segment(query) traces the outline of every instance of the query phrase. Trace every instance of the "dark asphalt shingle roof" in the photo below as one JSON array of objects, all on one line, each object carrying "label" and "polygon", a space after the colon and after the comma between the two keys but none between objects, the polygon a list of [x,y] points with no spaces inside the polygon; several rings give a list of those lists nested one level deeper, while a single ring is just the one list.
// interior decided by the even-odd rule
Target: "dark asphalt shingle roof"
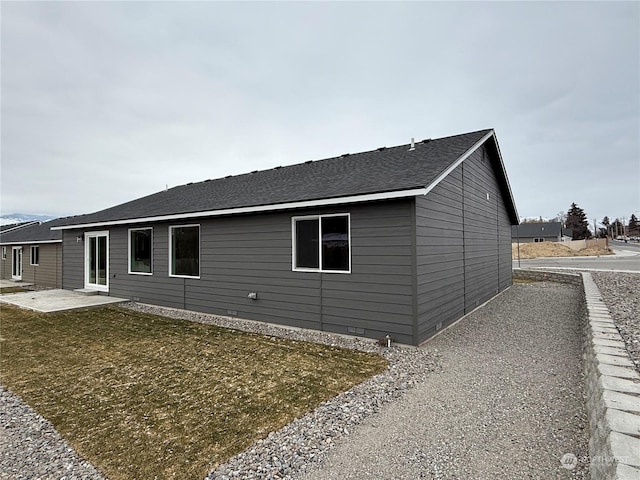
[{"label": "dark asphalt shingle roof", "polygon": [[34,223],[36,222],[30,221],[25,221],[27,222],[14,223],[12,224],[0,225],[0,232],[5,232],[10,230],[14,230],[19,228],[23,228],[23,227]]},{"label": "dark asphalt shingle roof", "polygon": [[409,151],[409,144],[287,166],[179,186],[94,213],[61,219],[55,224],[64,225],[75,225],[126,220],[140,218],[269,205],[406,190],[427,186],[449,166],[492,130],[483,130],[459,135],[416,143],[414,151]]},{"label": "dark asphalt shingle roof", "polygon": [[55,225],[54,221],[41,223],[36,222],[31,225],[24,226],[20,228],[7,232],[0,232],[0,244],[13,243],[30,243],[48,241],[61,241],[62,239],[61,231],[51,230],[51,226]]}]

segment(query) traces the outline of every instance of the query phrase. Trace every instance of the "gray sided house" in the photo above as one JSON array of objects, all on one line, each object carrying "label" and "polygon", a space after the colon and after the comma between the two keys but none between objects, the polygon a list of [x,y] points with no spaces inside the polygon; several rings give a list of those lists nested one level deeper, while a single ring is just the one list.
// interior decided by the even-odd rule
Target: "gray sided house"
[{"label": "gray sided house", "polygon": [[10,280],[25,282],[41,287],[62,288],[62,231],[51,230],[52,223],[29,222],[12,227],[5,226],[0,232],[0,247],[1,251],[0,266],[0,278]]},{"label": "gray sided house", "polygon": [[561,222],[542,222],[538,223],[524,223],[512,226],[512,243],[518,243],[559,242],[572,239],[572,229],[563,228]]},{"label": "gray sided house", "polygon": [[379,339],[389,334],[395,341],[417,345],[511,285],[511,226],[517,223],[518,216],[494,131],[481,131],[283,167],[179,186],[92,214],[61,219],[54,228],[62,230],[64,258],[63,285],[66,289],[88,288],[139,302]]}]

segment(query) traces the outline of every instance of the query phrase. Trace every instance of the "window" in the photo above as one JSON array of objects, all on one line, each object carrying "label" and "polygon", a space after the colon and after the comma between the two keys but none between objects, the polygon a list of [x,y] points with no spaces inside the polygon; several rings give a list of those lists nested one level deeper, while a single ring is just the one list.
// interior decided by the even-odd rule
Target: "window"
[{"label": "window", "polygon": [[152,228],[145,228],[141,229],[129,229],[129,274],[143,274],[152,275],[152,249],[153,241]]},{"label": "window", "polygon": [[539,242],[544,242],[544,238],[534,238],[534,242],[538,243]]},{"label": "window", "polygon": [[169,227],[169,239],[170,261],[169,270],[170,276],[187,277],[199,277],[199,232],[200,228],[199,225],[187,225],[183,226]]},{"label": "window", "polygon": [[7,256],[7,250],[6,246],[2,246],[2,251],[1,256],[2,260],[6,260]]},{"label": "window", "polygon": [[350,273],[350,218],[348,214],[339,214],[335,215],[326,215],[292,218],[293,238],[293,270],[300,271],[313,271]]},{"label": "window", "polygon": [[30,265],[39,265],[39,246],[31,246],[30,249]]}]

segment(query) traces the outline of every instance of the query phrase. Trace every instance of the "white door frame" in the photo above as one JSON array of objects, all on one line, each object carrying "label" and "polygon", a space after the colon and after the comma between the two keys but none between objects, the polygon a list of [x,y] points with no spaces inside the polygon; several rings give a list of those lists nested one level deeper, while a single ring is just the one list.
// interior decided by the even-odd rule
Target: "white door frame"
[{"label": "white door frame", "polygon": [[22,264],[22,260],[23,246],[13,246],[12,249],[11,271],[12,275],[11,276],[12,280],[22,281],[22,271],[23,273]]},{"label": "white door frame", "polygon": [[[96,290],[105,292],[109,292],[109,231],[93,231],[91,232],[85,232],[84,237],[85,250],[84,257],[85,257],[84,266],[85,273],[84,278],[84,287],[87,289]],[[106,262],[104,266],[104,278],[102,282],[99,277],[99,273],[101,269],[97,266],[100,256],[98,240],[99,237],[106,237],[106,250],[104,258]],[[90,252],[90,246],[91,242],[95,242],[96,248],[95,254],[97,258],[95,260],[96,266],[95,279],[92,283],[90,276],[90,267],[91,263]]]}]

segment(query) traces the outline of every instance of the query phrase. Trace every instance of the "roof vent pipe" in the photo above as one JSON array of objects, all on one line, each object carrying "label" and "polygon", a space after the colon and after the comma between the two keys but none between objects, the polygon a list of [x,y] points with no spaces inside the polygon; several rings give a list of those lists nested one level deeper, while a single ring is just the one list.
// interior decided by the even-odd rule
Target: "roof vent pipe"
[{"label": "roof vent pipe", "polygon": [[415,140],[412,136],[411,140],[411,144],[409,150],[410,151],[416,150],[415,149]]}]

